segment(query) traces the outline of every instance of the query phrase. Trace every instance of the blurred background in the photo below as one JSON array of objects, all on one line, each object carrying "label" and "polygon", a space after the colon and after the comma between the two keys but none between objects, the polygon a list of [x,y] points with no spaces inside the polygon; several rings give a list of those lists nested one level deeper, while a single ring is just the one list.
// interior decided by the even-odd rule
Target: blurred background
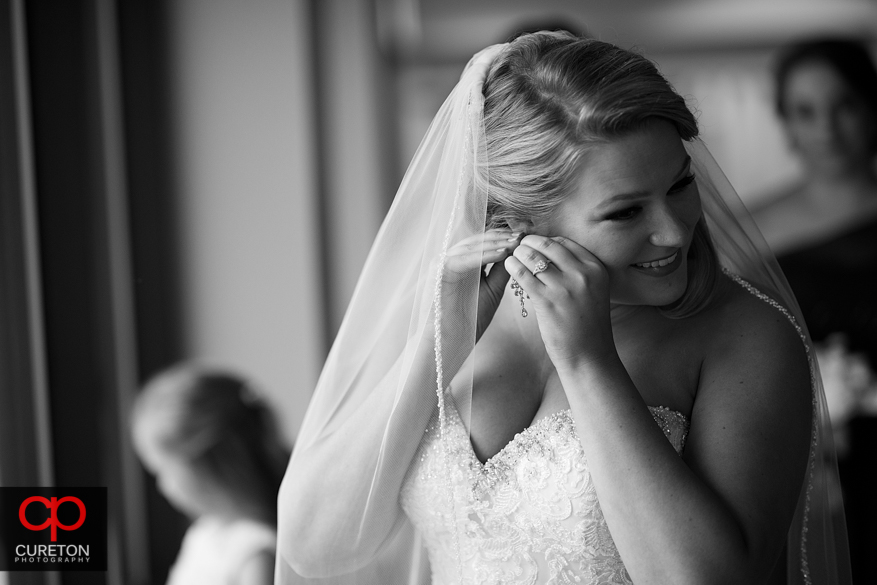
[{"label": "blurred background", "polygon": [[540,0],[36,0],[0,0],[0,413],[0,486],[109,486],[110,567],[107,573],[0,573],[0,583],[164,584],[188,522],[164,501],[132,452],[129,428],[130,404],[145,378],[181,359],[232,367],[250,379],[276,411],[291,444],[370,245],[417,144],[470,56],[481,47],[506,40],[518,30],[559,27],[645,52],[698,111],[704,139],[745,201],[753,203],[799,172],[774,113],[771,65],[780,45],[815,34],[857,37],[877,48],[877,0]]}]

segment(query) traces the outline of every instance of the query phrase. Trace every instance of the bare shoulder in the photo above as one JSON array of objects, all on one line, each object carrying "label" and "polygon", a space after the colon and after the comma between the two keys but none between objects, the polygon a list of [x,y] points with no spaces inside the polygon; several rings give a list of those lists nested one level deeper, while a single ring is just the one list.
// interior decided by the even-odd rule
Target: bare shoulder
[{"label": "bare shoulder", "polygon": [[720,291],[713,306],[706,312],[707,328],[710,332],[709,338],[705,340],[706,360],[715,361],[753,353],[757,355],[767,351],[774,360],[782,355],[801,365],[806,365],[806,351],[798,325],[775,291],[761,284],[723,275],[720,279]]},{"label": "bare shoulder", "polygon": [[[704,354],[693,414],[712,429],[703,429],[705,434],[713,434],[716,425],[730,425],[739,430],[746,429],[757,436],[767,436],[766,429],[785,429],[788,439],[794,436],[801,440],[796,445],[806,444],[812,411],[812,384],[807,350],[797,325],[774,291],[761,285],[741,280],[736,282],[730,277],[721,277],[721,292],[705,317],[709,323],[702,329],[713,333],[702,341]],[[778,447],[782,442],[775,437],[772,443]]]},{"label": "bare shoulder", "polygon": [[720,281],[721,290],[712,306],[703,313],[702,333],[703,359],[684,457],[689,466],[713,489],[720,494],[741,521],[748,539],[756,550],[779,550],[792,517],[803,479],[810,446],[810,432],[812,417],[812,389],[807,351],[798,331],[774,292],[756,283],[737,282],[723,275]]}]

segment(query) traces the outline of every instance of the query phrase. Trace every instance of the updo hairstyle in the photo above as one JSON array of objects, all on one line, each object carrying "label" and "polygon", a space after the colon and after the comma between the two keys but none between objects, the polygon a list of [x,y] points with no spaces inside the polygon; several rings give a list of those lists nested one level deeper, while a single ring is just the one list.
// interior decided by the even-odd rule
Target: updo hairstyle
[{"label": "updo hairstyle", "polygon": [[[641,55],[601,41],[577,37],[564,31],[526,34],[515,39],[492,63],[483,86],[487,163],[481,178],[489,186],[487,198],[487,228],[507,227],[517,222],[536,223],[548,219],[557,206],[575,189],[580,169],[586,164],[588,150],[640,129],[650,120],[661,119],[673,124],[683,141],[698,136],[697,122],[687,105],[650,61]],[[683,317],[697,312],[708,302],[714,288],[718,266],[714,249],[702,218],[697,224],[689,256],[689,284],[683,297],[664,311],[670,317]]]},{"label": "updo hairstyle", "polygon": [[267,519],[276,519],[276,499],[289,457],[278,432],[271,412],[246,383],[233,374],[189,365],[180,365],[160,373],[147,382],[135,401],[132,418],[136,436],[148,442],[151,447],[183,459],[196,471],[234,496],[237,501],[247,502],[265,511]]}]

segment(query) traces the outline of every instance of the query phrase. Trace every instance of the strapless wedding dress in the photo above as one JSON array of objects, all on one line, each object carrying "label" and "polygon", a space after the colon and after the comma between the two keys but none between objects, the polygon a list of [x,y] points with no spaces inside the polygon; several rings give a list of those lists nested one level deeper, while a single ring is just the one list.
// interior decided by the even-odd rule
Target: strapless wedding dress
[{"label": "strapless wedding dress", "polygon": [[[477,459],[465,428],[450,396],[446,396],[446,445],[441,442],[437,411],[431,420],[401,490],[400,503],[421,536],[429,556],[433,585],[492,585],[631,584],[631,580],[618,553],[602,513],[570,410],[562,411],[535,422],[484,464]],[[651,414],[677,452],[681,454],[690,424],[682,414],[662,407],[650,407]]]}]

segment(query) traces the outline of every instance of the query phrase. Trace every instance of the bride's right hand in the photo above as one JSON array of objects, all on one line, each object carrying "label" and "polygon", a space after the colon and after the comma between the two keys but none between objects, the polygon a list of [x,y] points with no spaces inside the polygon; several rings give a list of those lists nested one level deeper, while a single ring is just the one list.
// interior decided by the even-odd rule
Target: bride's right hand
[{"label": "bride's right hand", "polygon": [[[524,234],[507,229],[491,229],[482,234],[471,236],[460,241],[448,250],[442,281],[448,286],[450,294],[455,294],[454,287],[468,274],[473,270],[478,269],[480,273],[477,320],[476,339],[480,339],[496,312],[509,279],[509,275],[502,262],[512,254],[519,244]],[[489,273],[485,274],[484,268],[492,263]]]}]

